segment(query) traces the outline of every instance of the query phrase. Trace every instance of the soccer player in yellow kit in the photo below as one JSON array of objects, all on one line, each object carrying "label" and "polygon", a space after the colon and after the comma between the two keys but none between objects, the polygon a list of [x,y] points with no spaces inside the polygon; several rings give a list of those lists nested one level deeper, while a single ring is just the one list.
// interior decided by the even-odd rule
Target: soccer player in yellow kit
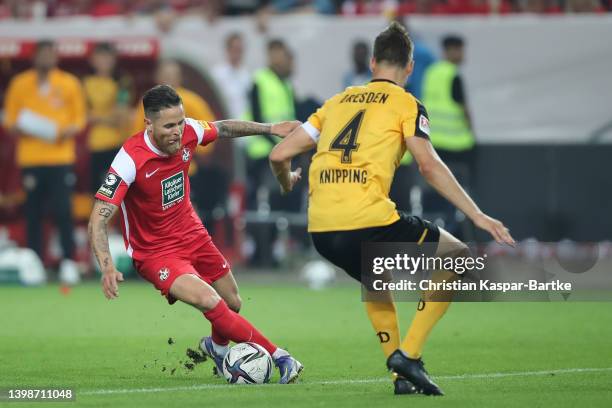
[{"label": "soccer player in yellow kit", "polygon": [[[402,87],[413,68],[411,40],[401,25],[393,23],[376,37],[371,65],[374,79],[366,85],[350,87],[326,101],[311,117],[274,148],[270,155],[271,167],[284,192],[290,192],[301,177],[301,168],[291,171],[291,157],[316,148],[309,171],[309,189],[308,229],[318,252],[357,280],[361,280],[361,242],[410,242],[418,244],[428,243],[436,249],[430,254],[438,257],[469,256],[468,247],[443,229],[421,218],[398,212],[388,195],[394,173],[406,149],[413,155],[424,178],[440,193],[471,219],[475,225],[491,234],[498,243],[515,244],[507,228],[499,221],[484,214],[457,182],[454,176],[440,159],[429,141],[429,123],[425,107]],[[388,369],[395,373],[395,394],[406,394],[421,392],[428,395],[443,395],[442,391],[427,375],[421,357],[422,349],[430,332],[448,308],[450,301],[437,297],[435,292],[424,293],[407,335],[401,343],[395,306],[391,294],[387,292],[373,300],[366,298],[366,310],[386,356]],[[438,278],[449,280],[456,278],[453,271],[436,271]]]}]

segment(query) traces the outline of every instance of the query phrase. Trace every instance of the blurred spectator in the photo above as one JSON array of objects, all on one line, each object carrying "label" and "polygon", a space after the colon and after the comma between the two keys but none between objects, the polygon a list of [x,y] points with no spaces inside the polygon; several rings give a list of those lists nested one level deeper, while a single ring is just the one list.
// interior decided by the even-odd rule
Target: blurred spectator
[{"label": "blurred spectator", "polygon": [[278,14],[299,13],[310,13],[333,14],[336,12],[336,8],[331,0],[271,0],[263,2],[261,6],[255,14],[257,27],[260,32],[267,32],[270,18],[273,15]]},{"label": "blurred spectator", "polygon": [[[268,67],[259,70],[254,74],[253,85],[249,95],[250,103],[250,111],[252,119],[256,121],[269,123],[296,119],[296,103],[293,87],[290,80],[293,70],[293,55],[285,43],[278,39],[273,39],[268,44],[267,49]],[[295,191],[284,197],[280,197],[280,192],[269,169],[268,156],[273,147],[277,142],[277,138],[261,135],[248,138],[246,146],[247,160],[247,208],[265,214],[272,210],[300,211],[301,203],[301,191]],[[274,263],[273,250],[273,244],[276,238],[276,230],[273,224],[254,225],[249,232],[253,235],[255,244],[254,251],[250,259],[250,265],[268,266]]]},{"label": "blurred spectator", "polygon": [[74,241],[71,198],[75,179],[72,168],[75,158],[75,137],[84,127],[86,119],[85,102],[81,84],[75,76],[57,68],[57,56],[54,43],[50,41],[41,41],[36,44],[33,64],[33,68],[15,76],[10,83],[5,96],[5,109],[4,124],[9,132],[17,138],[16,161],[22,172],[24,189],[26,193],[25,212],[27,224],[27,243],[43,260],[45,252],[43,245],[44,204],[48,203],[60,233],[63,259],[60,264],[59,277],[62,282],[73,284],[79,281],[79,272],[73,259],[75,246]]},{"label": "blurred spectator", "polygon": [[355,42],[352,49],[352,60],[353,66],[351,70],[344,75],[343,82],[343,87],[364,85],[365,83],[369,82],[371,78],[371,74],[369,66],[370,62],[370,55],[369,44],[364,41],[360,40]]},{"label": "blurred spectator", "polygon": [[[251,116],[254,121],[270,123],[296,119],[296,104],[293,87],[290,80],[293,70],[293,55],[284,42],[278,39],[269,41],[267,48],[268,60],[268,67],[260,69],[255,73],[252,87],[249,94]],[[266,187],[264,181],[269,174],[268,155],[277,141],[274,137],[261,135],[250,137],[247,142],[248,174],[249,178],[247,204],[250,209],[258,208],[257,191],[260,187]]]},{"label": "blurred spectator", "polygon": [[474,137],[472,131],[471,120],[462,78],[458,70],[464,59],[464,41],[460,36],[448,35],[442,41],[444,59],[433,64],[426,70],[423,87],[423,101],[428,109],[432,128],[431,133],[432,143],[443,150],[457,152],[471,149],[474,144]]},{"label": "blurred spectator", "polygon": [[525,13],[544,14],[554,14],[562,12],[557,2],[553,0],[516,0],[515,5],[515,11]]},{"label": "blurred spectator", "polygon": [[336,6],[332,0],[271,0],[269,4],[273,12],[278,13],[286,13],[291,11],[310,12],[314,12],[322,14],[332,14],[336,13]]},{"label": "blurred spectator", "polygon": [[419,14],[434,15],[456,15],[522,12],[548,14],[556,14],[564,12],[595,12],[610,11],[610,0],[419,0],[205,0],[136,0],[128,2],[120,0],[6,0],[0,4],[0,18],[7,17],[41,19],[45,17],[58,17],[76,15],[89,15],[97,17],[138,14],[155,15],[158,26],[162,32],[168,32],[172,28],[177,17],[203,11],[211,22],[221,16],[256,15],[258,26],[265,30],[269,16],[273,14],[286,13],[314,12],[324,14],[361,15],[384,15],[388,17]]},{"label": "blurred spectator", "polygon": [[345,0],[341,2],[340,11],[342,15],[350,16],[355,15],[365,15],[382,14],[383,8],[383,0]]},{"label": "blurred spectator", "polygon": [[116,51],[110,43],[99,43],[95,47],[89,62],[95,72],[85,77],[83,82],[88,108],[88,146],[91,153],[90,162],[90,175],[91,189],[94,193],[103,181],[108,168],[124,139],[121,133],[122,125],[127,118],[130,98],[128,90],[120,88],[119,82],[115,79],[116,71]]},{"label": "blurred spectator", "polygon": [[177,17],[176,13],[174,9],[168,5],[162,3],[154,13],[154,16],[157,29],[163,34],[169,33],[173,28],[176,23]]},{"label": "blurred spectator", "polygon": [[32,17],[33,13],[33,4],[27,1],[13,0],[6,0],[6,6],[12,16],[18,19],[28,18]]},{"label": "blurred spectator", "polygon": [[[450,35],[442,39],[443,59],[433,64],[426,70],[423,87],[423,102],[429,114],[430,138],[433,145],[442,159],[451,169],[465,188],[470,189],[474,174],[475,155],[474,150],[475,140],[472,129],[472,124],[464,84],[458,69],[464,60],[464,41],[460,36]],[[445,214],[446,228],[461,237],[454,215],[455,211],[446,200],[434,193],[432,197],[435,202],[424,204],[425,208],[439,211]]]},{"label": "blurred spectator", "polygon": [[220,11],[222,14],[234,16],[239,15],[249,14],[253,14],[266,5],[269,1],[261,0],[213,0],[212,3],[219,3]]},{"label": "blurred spectator", "polygon": [[126,2],[119,0],[101,0],[95,2],[91,7],[90,14],[95,17],[100,17],[113,16],[120,15],[126,12],[127,6]]},{"label": "blurred spectator", "polygon": [[212,76],[216,84],[217,88],[222,95],[224,100],[227,114],[230,118],[243,118],[248,109],[248,101],[247,96],[251,83],[251,79],[247,69],[243,66],[244,44],[242,35],[238,33],[233,33],[226,37],[225,45],[226,61],[212,68]]},{"label": "blurred spectator", "polygon": [[[266,0],[208,0],[204,5],[204,13],[207,19],[211,22],[215,21],[218,18],[223,15],[231,16],[252,15],[256,15],[258,16],[263,13],[268,1]],[[259,24],[264,25],[265,21]]]},{"label": "blurred spectator", "polygon": [[571,13],[591,13],[600,12],[604,11],[604,10],[599,0],[567,0],[567,11]]}]

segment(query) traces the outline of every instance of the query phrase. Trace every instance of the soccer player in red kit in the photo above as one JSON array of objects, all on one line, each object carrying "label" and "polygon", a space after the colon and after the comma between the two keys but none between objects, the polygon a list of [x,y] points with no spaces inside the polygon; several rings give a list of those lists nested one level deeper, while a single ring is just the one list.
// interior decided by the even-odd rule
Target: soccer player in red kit
[{"label": "soccer player in red kit", "polygon": [[179,300],[200,310],[211,323],[212,335],[202,339],[200,346],[215,362],[219,374],[230,341],[257,343],[269,352],[280,372],[280,383],[290,383],[296,380],[303,366],[286,351],[277,347],[264,336],[249,322],[238,314],[241,302],[236,284],[228,262],[218,250],[193,208],[189,198],[190,186],[187,175],[189,166],[197,146],[209,144],[219,138],[231,138],[257,134],[287,136],[300,122],[284,122],[269,124],[235,120],[207,122],[186,118],[180,97],[171,86],[159,85],[146,92],[143,98],[146,129],[132,136],[125,142],[113,161],[103,184],[98,190],[88,229],[91,245],[103,273],[102,282],[103,291],[108,300],[118,296],[118,282],[123,280],[122,274],[116,270],[110,255],[106,225],[120,207],[120,219],[126,248],[139,274],[154,285],[171,304]]}]

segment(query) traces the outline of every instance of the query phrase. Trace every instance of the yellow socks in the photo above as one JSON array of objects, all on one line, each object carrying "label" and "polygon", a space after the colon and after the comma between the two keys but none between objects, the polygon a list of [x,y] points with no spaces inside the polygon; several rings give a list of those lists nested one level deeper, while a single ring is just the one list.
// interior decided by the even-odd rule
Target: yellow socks
[{"label": "yellow socks", "polygon": [[366,301],[365,304],[368,316],[375,331],[382,348],[386,358],[399,347],[400,339],[397,315],[395,306],[393,302],[382,302]]},{"label": "yellow socks", "polygon": [[[423,297],[418,306],[417,311],[404,341],[400,344],[399,329],[396,308],[390,295],[388,301],[364,301],[368,316],[378,338],[386,358],[397,349],[402,349],[411,358],[420,358],[425,343],[431,331],[449,307],[452,295],[452,291],[429,291],[423,293]],[[457,277],[455,273],[447,271],[435,271],[432,277],[432,281],[451,281]]]},{"label": "yellow socks", "polygon": [[[452,296],[452,292],[448,291],[431,291],[424,292],[422,300],[418,304],[417,311],[406,336],[401,345],[401,349],[411,358],[416,359],[421,357],[422,351],[425,343],[432,329],[444,314],[450,305],[450,300]],[[457,277],[453,272],[443,271],[436,271],[431,281],[442,281],[443,279],[450,281]]]},{"label": "yellow socks", "polygon": [[415,359],[420,358],[425,343],[429,334],[435,325],[448,309],[450,302],[425,302],[421,300],[414,318],[406,336],[401,345],[401,349],[407,353],[408,357]]}]

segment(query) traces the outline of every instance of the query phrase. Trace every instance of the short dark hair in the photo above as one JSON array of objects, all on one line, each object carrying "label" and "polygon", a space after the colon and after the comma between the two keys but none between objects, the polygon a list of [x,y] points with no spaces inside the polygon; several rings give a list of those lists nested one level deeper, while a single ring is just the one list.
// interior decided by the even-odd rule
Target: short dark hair
[{"label": "short dark hair", "polygon": [[271,39],[267,44],[267,48],[269,52],[270,51],[274,49],[282,49],[288,52],[288,48],[286,44],[283,40],[276,38],[275,39]]},{"label": "short dark hair", "polygon": [[443,37],[442,42],[442,48],[446,50],[446,49],[454,47],[461,47],[465,44],[463,38],[457,35],[447,35]]},{"label": "short dark hair", "polygon": [[374,59],[379,63],[383,62],[402,67],[406,66],[412,59],[413,47],[413,43],[404,27],[395,20],[383,31],[376,37],[374,44]]},{"label": "short dark hair", "polygon": [[353,50],[355,50],[359,48],[367,50],[369,53],[369,45],[366,41],[360,40],[358,40],[353,43]]},{"label": "short dark hair", "polygon": [[94,53],[103,53],[116,54],[116,50],[113,44],[109,42],[100,42],[95,44],[95,46],[93,50]]},{"label": "short dark hair", "polygon": [[55,43],[53,40],[49,39],[44,39],[37,41],[35,45],[34,52],[37,53],[46,48],[55,48]]},{"label": "short dark hair", "polygon": [[182,103],[182,99],[172,87],[168,85],[158,85],[146,91],[143,97],[143,104],[145,115],[146,117],[150,118],[160,112],[161,110],[178,106]]}]

